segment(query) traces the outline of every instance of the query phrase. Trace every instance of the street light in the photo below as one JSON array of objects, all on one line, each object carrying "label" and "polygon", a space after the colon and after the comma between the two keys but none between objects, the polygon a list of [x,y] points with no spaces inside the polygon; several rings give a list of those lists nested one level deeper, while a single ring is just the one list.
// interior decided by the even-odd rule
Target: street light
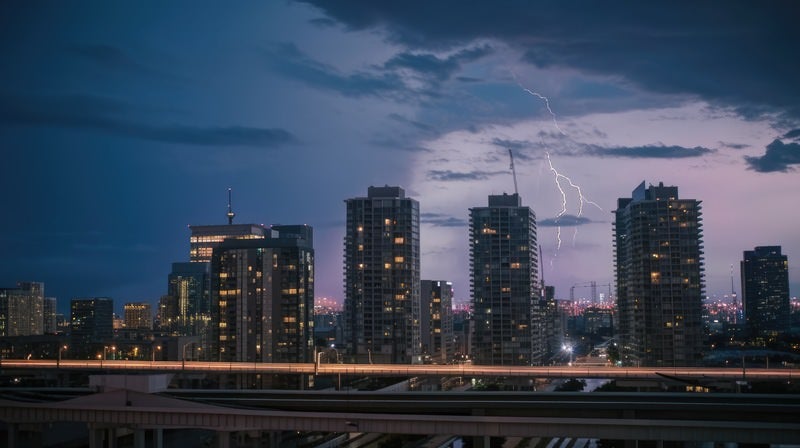
[{"label": "street light", "polygon": [[151,359],[154,363],[155,361],[155,357],[156,351],[161,351],[161,345],[156,345],[158,346],[151,347]]},{"label": "street light", "polygon": [[116,350],[116,346],[111,346],[111,347],[108,346],[104,346],[103,353],[103,359],[106,360],[107,358],[107,351],[110,347],[111,348],[112,352],[112,359],[114,359],[114,354]]},{"label": "street light", "polygon": [[573,356],[572,358],[573,352],[573,348],[571,344],[563,344],[562,346],[562,350],[569,354],[569,366],[572,366],[573,360]]},{"label": "street light", "polygon": [[66,345],[62,345],[64,346],[60,346],[58,351],[57,368],[60,367],[60,363],[62,358],[62,351],[67,349],[69,347]]}]

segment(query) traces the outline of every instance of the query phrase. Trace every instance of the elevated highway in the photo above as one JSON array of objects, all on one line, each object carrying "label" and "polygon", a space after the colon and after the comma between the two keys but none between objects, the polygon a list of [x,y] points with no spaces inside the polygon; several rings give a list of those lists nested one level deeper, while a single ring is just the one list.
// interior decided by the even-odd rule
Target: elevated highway
[{"label": "elevated highway", "polygon": [[241,431],[311,431],[341,433],[351,432],[510,437],[559,437],[643,440],[788,444],[800,441],[800,396],[734,394],[596,393],[505,393],[493,392],[445,393],[415,392],[411,393],[193,390],[174,390],[155,395],[122,390],[114,390],[55,402],[20,402],[7,395],[0,399],[0,419],[13,426],[62,422],[86,423],[92,428],[127,427],[149,430],[173,428],[200,428],[226,433]]},{"label": "elevated highway", "polygon": [[7,360],[0,361],[0,371],[37,371],[58,369],[68,371],[109,372],[200,372],[223,373],[286,374],[371,376],[414,377],[442,377],[449,376],[472,377],[583,378],[632,379],[661,379],[665,377],[688,379],[704,379],[766,381],[792,381],[800,378],[800,370],[789,368],[744,368],[684,367],[622,367],[600,366],[555,366],[539,367],[517,366],[449,365],[352,364],[274,363],[214,362],[192,361],[66,360]]}]

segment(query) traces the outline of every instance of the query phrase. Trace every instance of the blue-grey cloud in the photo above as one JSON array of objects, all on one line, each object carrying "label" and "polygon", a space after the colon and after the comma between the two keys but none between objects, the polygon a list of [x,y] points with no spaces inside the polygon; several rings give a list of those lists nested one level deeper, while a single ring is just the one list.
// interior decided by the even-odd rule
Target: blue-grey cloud
[{"label": "blue-grey cloud", "polygon": [[789,139],[798,140],[800,139],[800,129],[794,129],[784,134],[783,138]]},{"label": "blue-grey cloud", "polygon": [[435,129],[429,125],[416,120],[410,119],[402,115],[396,113],[392,113],[387,116],[391,119],[397,122],[405,124],[413,127],[423,132],[431,132]]},{"label": "blue-grey cloud", "polygon": [[299,50],[294,44],[281,44],[265,50],[265,58],[268,65],[275,72],[295,81],[301,82],[309,86],[321,89],[331,90],[350,97],[377,96],[391,96],[397,92],[406,90],[407,88],[401,78],[393,73],[378,73],[362,72],[350,74],[341,74],[334,68],[318,62],[310,58]]},{"label": "blue-grey cloud", "polygon": [[84,44],[82,45],[75,45],[68,47],[67,51],[81,59],[86,60],[100,67],[110,70],[170,79],[175,78],[173,75],[142,63],[131,56],[128,52],[121,48],[116,46],[105,44]]},{"label": "blue-grey cloud", "polygon": [[493,145],[498,146],[505,149],[510,149],[515,151],[519,151],[529,149],[535,145],[531,142],[526,140],[513,140],[507,139],[495,138],[491,141]]},{"label": "blue-grey cloud", "polygon": [[336,21],[332,19],[322,17],[324,18],[319,18],[311,19],[309,22],[318,27],[323,28],[328,28],[333,27],[337,25]]},{"label": "blue-grey cloud", "polygon": [[800,28],[796,24],[797,10],[793,2],[771,2],[765,6],[754,7],[744,2],[729,3],[724,9],[714,2],[686,3],[635,2],[612,5],[588,3],[576,8],[573,3],[552,2],[533,5],[519,1],[478,2],[409,0],[404,2],[365,0],[334,2],[323,0],[300,0],[315,6],[350,30],[382,30],[390,41],[415,49],[439,50],[461,46],[483,39],[499,40],[525,53],[524,60],[539,67],[567,67],[590,73],[621,77],[652,92],[697,95],[707,100],[732,106],[744,114],[762,114],[774,109],[800,119],[800,83],[796,83],[796,75],[800,70],[800,58],[796,58],[796,42],[800,42]]},{"label": "blue-grey cloud", "polygon": [[557,217],[544,219],[537,221],[537,227],[573,227],[594,223],[597,222],[582,216],[578,216],[567,214]]},{"label": "blue-grey cloud", "polygon": [[384,64],[384,68],[391,70],[402,68],[408,69],[431,78],[436,81],[441,82],[449,79],[461,68],[464,63],[472,62],[481,58],[489,54],[493,51],[490,46],[485,45],[477,47],[465,49],[458,52],[445,58],[441,58],[431,53],[414,53],[406,52],[396,55]]},{"label": "blue-grey cloud", "polygon": [[603,157],[640,158],[685,158],[698,157],[716,152],[712,149],[698,146],[690,148],[678,146],[667,146],[645,145],[646,146],[624,147],[607,147],[593,146],[587,147],[585,153]]},{"label": "blue-grey cloud", "polygon": [[464,227],[468,226],[468,222],[465,219],[437,213],[421,213],[420,220],[422,224],[428,224],[439,227]]},{"label": "blue-grey cloud", "polygon": [[430,170],[427,174],[428,179],[439,181],[461,181],[484,180],[496,175],[509,173],[505,171],[481,171],[479,170],[467,172],[457,172],[449,170]]},{"label": "blue-grey cloud", "polygon": [[130,118],[142,110],[127,103],[107,98],[89,95],[31,96],[0,94],[0,125],[74,128],[158,142],[203,146],[243,146],[265,148],[270,148],[286,144],[295,140],[292,134],[283,129],[260,128],[243,126],[205,127],[182,125],[169,125],[161,126],[146,124]]},{"label": "blue-grey cloud", "polygon": [[745,156],[745,159],[751,170],[764,173],[777,172],[787,172],[795,170],[791,165],[796,165],[800,164],[800,143],[784,143],[777,139],[766,146],[766,151],[764,155],[758,157],[750,156]]},{"label": "blue-grey cloud", "polygon": [[535,159],[529,152],[541,148],[541,144],[525,140],[516,140],[495,138],[491,140],[493,145],[506,149],[511,149],[513,152],[515,160],[529,161]]},{"label": "blue-grey cloud", "polygon": [[749,147],[751,145],[746,144],[727,142],[721,141],[720,140],[719,145],[725,148],[740,150],[741,149],[745,149]]}]

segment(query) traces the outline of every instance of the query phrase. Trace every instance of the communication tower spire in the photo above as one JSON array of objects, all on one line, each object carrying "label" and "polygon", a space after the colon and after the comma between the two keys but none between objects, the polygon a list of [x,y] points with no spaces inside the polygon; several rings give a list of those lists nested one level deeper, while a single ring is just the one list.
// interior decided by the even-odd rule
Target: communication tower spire
[{"label": "communication tower spire", "polygon": [[231,225],[233,224],[233,220],[235,216],[235,214],[232,210],[231,201],[231,193],[232,189],[228,187],[228,213],[227,211],[228,224]]},{"label": "communication tower spire", "polygon": [[508,148],[508,152],[510,157],[510,168],[512,172],[514,184],[514,193],[518,195],[518,188],[516,174],[513,156],[513,153],[511,149],[512,148]]}]

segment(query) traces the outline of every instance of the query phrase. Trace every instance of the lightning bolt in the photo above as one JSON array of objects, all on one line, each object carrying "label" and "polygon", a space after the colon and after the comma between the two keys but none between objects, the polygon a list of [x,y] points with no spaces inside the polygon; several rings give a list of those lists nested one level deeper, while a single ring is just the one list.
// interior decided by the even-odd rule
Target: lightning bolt
[{"label": "lightning bolt", "polygon": [[558,123],[556,114],[553,111],[550,105],[549,99],[545,96],[537,92],[531,90],[521,84],[518,79],[514,71],[511,71],[513,77],[516,83],[522,90],[531,95],[543,100],[546,107],[552,118],[554,125],[562,135],[567,135],[560,127]]},{"label": "lightning bolt", "polygon": [[[561,203],[562,207],[560,211],[557,215],[555,219],[556,221],[567,212],[567,201],[566,194],[559,181],[559,177],[565,177],[559,173],[554,167],[550,158],[549,152],[546,152],[546,155],[550,171],[554,174],[555,178],[555,183],[562,197],[562,201]],[[557,252],[560,248],[562,243],[561,236],[561,227],[557,225]]]},{"label": "lightning bolt", "polygon": [[[583,193],[581,187],[577,185],[567,176],[558,172],[553,165],[549,152],[545,152],[550,171],[554,174],[555,183],[562,197],[561,208],[555,219],[556,221],[567,212],[567,200],[566,193],[561,184],[562,179],[566,181],[577,193],[579,200],[579,207],[577,217],[581,217],[583,213],[584,204],[590,204],[602,211],[604,210],[596,203],[587,198]],[[562,242],[561,237],[561,226],[557,226],[557,247],[556,251],[560,250]],[[578,230],[576,225],[573,237],[573,244],[574,246]]]}]

